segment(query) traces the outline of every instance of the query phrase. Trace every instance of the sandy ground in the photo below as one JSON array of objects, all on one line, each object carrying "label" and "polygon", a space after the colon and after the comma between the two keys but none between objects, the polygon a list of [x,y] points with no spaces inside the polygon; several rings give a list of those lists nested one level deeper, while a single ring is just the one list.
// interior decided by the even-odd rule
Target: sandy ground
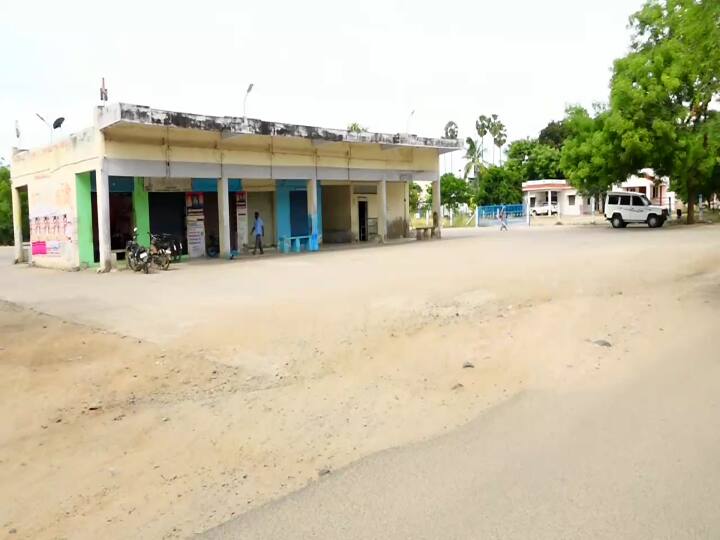
[{"label": "sandy ground", "polygon": [[[0,401],[6,420],[0,427],[0,529],[14,538],[171,538],[192,536],[307,485],[333,477],[337,470],[377,451],[429,439],[458,428],[524,392],[543,389],[555,392],[610,386],[641,373],[661,352],[687,345],[686,328],[711,342],[717,321],[720,230],[716,227],[612,230],[602,227],[495,230],[451,232],[447,240],[246,261],[188,264],[148,276],[126,272],[98,275],[88,272],[65,273],[3,264],[0,268]],[[9,250],[0,252],[1,263],[9,260]],[[613,347],[594,344],[606,339]]]}]

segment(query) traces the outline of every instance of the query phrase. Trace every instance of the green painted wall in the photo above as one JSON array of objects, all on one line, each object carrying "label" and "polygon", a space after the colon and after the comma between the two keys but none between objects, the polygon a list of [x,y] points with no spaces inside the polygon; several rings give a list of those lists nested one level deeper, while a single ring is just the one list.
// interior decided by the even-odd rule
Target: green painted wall
[{"label": "green painted wall", "polygon": [[150,246],[150,239],[149,234],[150,230],[149,201],[148,193],[144,190],[144,178],[134,177],[133,201],[134,217],[135,222],[134,226],[138,229],[138,242],[146,247]]},{"label": "green painted wall", "polygon": [[92,213],[91,180],[91,172],[88,172],[76,174],[77,223],[76,223],[78,242],[79,264],[94,265]]}]

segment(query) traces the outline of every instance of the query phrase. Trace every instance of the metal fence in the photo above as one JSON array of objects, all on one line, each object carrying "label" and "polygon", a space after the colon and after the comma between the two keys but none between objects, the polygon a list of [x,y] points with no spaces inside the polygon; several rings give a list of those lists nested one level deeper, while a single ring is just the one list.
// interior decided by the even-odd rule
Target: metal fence
[{"label": "metal fence", "polygon": [[477,207],[476,212],[477,227],[489,226],[497,224],[497,218],[500,211],[504,207],[508,222],[513,223],[521,222],[525,220],[525,205],[521,204],[513,204],[509,205],[489,205]]}]

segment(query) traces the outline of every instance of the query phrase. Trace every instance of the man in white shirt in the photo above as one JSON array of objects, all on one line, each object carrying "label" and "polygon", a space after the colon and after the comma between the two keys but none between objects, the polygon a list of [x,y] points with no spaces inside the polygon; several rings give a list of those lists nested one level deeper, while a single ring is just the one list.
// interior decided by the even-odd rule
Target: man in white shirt
[{"label": "man in white shirt", "polygon": [[253,227],[252,232],[255,238],[255,242],[253,252],[254,256],[259,248],[261,255],[264,254],[262,242],[262,238],[264,237],[264,223],[257,210],[254,214],[255,219]]}]

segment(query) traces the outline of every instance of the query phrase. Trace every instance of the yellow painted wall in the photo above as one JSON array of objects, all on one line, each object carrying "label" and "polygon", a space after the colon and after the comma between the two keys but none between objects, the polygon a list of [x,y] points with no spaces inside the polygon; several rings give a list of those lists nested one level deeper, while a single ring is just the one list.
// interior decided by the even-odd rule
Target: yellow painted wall
[{"label": "yellow painted wall", "polygon": [[405,182],[387,182],[387,225],[389,238],[399,238],[404,236],[406,215],[405,208]]},{"label": "yellow painted wall", "polygon": [[323,183],[322,188],[322,222],[324,234],[351,230],[350,193],[350,185],[340,186],[327,185]]},{"label": "yellow painted wall", "polygon": [[164,160],[203,163],[221,163],[258,166],[313,166],[317,163],[318,167],[362,168],[366,169],[411,170],[438,171],[438,154],[436,149],[414,148],[397,148],[384,150],[377,144],[328,143],[314,146],[312,140],[251,135],[225,140],[219,134],[149,126],[119,126],[106,129],[106,157],[121,159]]}]

